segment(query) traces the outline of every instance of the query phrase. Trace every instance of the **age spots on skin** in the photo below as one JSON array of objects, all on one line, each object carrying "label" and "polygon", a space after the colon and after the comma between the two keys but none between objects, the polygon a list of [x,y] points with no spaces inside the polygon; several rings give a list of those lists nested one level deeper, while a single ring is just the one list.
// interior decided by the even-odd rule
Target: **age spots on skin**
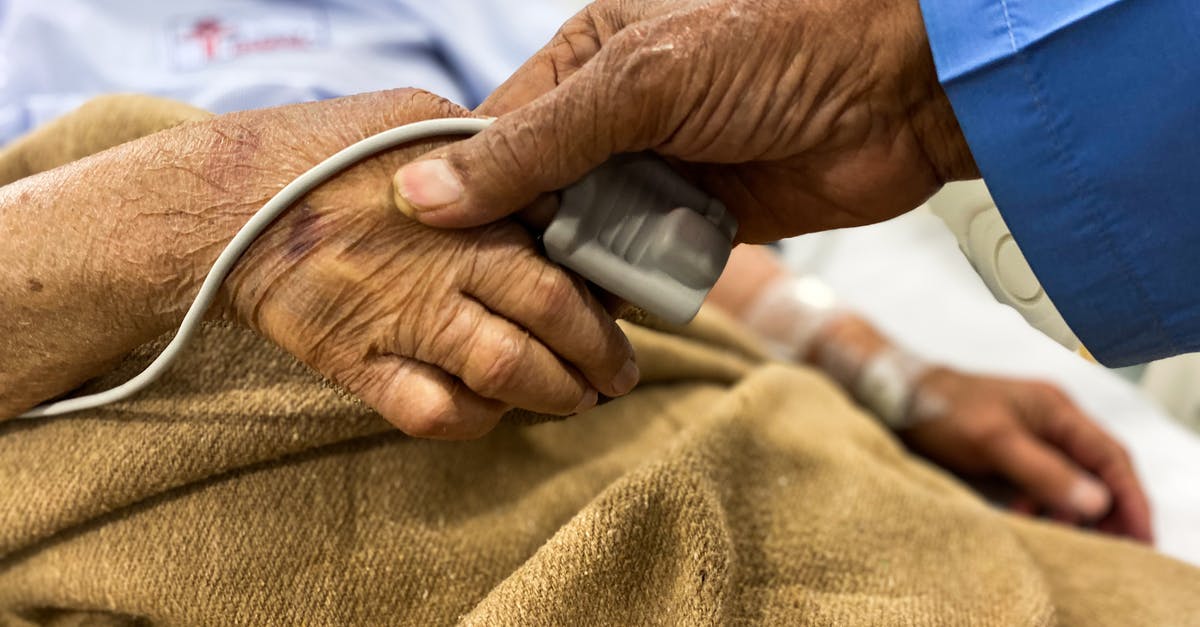
[{"label": "age spots on skin", "polygon": [[27,286],[30,291],[34,293],[38,293],[43,291],[45,286],[42,282],[35,278],[29,278],[27,281]]}]

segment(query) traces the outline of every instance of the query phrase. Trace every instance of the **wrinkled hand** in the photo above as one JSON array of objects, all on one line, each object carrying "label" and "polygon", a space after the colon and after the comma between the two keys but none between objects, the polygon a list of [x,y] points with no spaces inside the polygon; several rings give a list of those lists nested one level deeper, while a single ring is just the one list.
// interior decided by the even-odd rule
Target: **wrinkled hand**
[{"label": "wrinkled hand", "polygon": [[901,434],[912,448],[946,468],[965,475],[999,475],[1014,484],[1022,495],[1012,506],[1028,513],[1044,512],[1060,521],[1077,524],[1094,523],[1101,531],[1127,536],[1146,542],[1152,541],[1150,508],[1125,449],[1080,411],[1062,391],[1048,384],[968,375],[940,368],[923,377],[914,395],[917,424]]},{"label": "wrinkled hand", "polygon": [[652,149],[673,159],[739,215],[741,241],[768,241],[804,232],[864,224],[887,219],[916,207],[949,180],[977,176],[976,169],[936,75],[917,0],[797,0],[600,0],[570,20],[543,50],[525,64],[481,109],[491,115],[504,114],[492,128],[473,139],[434,151],[396,174],[397,206],[429,225],[458,227],[482,224],[522,209],[539,195],[569,185],[615,153]]},{"label": "wrinkled hand", "polygon": [[[240,319],[361,398],[407,434],[439,438],[465,438],[484,434],[512,405],[560,416],[586,410],[597,402],[597,391],[614,397],[628,392],[638,378],[628,341],[583,283],[539,255],[526,231],[507,221],[475,230],[439,231],[417,224],[395,211],[390,202],[389,173],[430,145],[395,151],[363,162],[313,192],[281,218],[253,247],[226,284],[224,314]],[[276,159],[258,163],[249,178],[259,190],[241,194],[260,203],[285,182],[324,157],[362,137],[397,125],[429,118],[466,115],[464,111],[427,93],[396,91],[223,117],[232,146],[263,145],[254,159]],[[240,163],[246,161],[246,147],[224,156]]]}]

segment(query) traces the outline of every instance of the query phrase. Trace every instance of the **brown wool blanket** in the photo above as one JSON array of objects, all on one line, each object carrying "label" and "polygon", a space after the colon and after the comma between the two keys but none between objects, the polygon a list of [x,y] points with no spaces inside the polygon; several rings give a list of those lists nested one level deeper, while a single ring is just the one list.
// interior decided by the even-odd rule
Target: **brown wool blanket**
[{"label": "brown wool blanket", "polygon": [[[815,371],[765,361],[742,330],[710,311],[688,327],[667,331],[627,324],[645,378],[635,393],[572,419],[531,425],[512,419],[483,441],[444,444],[408,438],[253,333],[222,324],[208,327],[182,361],[150,391],[127,403],[62,419],[0,423],[0,625],[393,625],[774,624],[843,625],[1200,625],[1200,571],[1131,543],[1008,515],[990,508],[952,477],[908,454],[900,444]],[[104,100],[0,154],[0,172],[16,178],[203,113],[159,101],[129,97]],[[137,372],[159,347],[147,346],[90,389],[108,388]],[[88,117],[108,120],[113,135],[76,140],[62,133],[96,132]]]}]

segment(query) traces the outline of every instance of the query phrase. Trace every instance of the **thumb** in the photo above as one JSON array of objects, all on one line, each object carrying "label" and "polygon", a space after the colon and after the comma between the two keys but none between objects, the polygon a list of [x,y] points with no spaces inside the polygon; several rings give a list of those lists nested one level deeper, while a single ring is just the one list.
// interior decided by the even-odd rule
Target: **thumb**
[{"label": "thumb", "polygon": [[543,193],[553,192],[574,183],[616,153],[643,150],[654,145],[662,133],[663,116],[643,114],[657,110],[654,99],[659,91],[638,72],[626,68],[642,64],[629,57],[642,54],[635,31],[624,31],[609,41],[600,53],[558,87],[496,121],[492,126],[472,138],[443,147],[400,169],[394,177],[395,205],[404,213],[428,225],[442,227],[469,227],[492,222],[523,209]]}]

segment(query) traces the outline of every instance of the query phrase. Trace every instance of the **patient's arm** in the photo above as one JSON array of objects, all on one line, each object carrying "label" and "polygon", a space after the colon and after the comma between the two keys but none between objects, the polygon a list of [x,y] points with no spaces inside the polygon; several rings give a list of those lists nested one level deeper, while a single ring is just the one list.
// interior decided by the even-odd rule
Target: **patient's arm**
[{"label": "patient's arm", "polygon": [[[1102,530],[1149,541],[1151,537],[1149,506],[1124,448],[1089,419],[1060,389],[1046,383],[977,376],[930,364],[915,368],[904,365],[919,361],[894,344],[865,319],[845,309],[822,307],[820,295],[804,294],[798,303],[782,297],[777,305],[765,298],[790,278],[785,268],[767,248],[742,246],[735,250],[724,276],[712,292],[712,302],[746,321],[769,340],[783,346],[791,358],[819,367],[868,406],[879,404],[863,381],[864,372],[880,359],[900,364],[893,372],[909,387],[898,417],[892,424],[910,447],[953,471],[969,475],[997,475],[1011,481],[1023,494],[1013,506],[1023,511],[1043,511],[1065,522],[1097,523]],[[774,311],[762,312],[763,304],[773,306]]]},{"label": "patient's arm", "polygon": [[[230,278],[214,314],[243,321],[362,398],[408,433],[437,437],[471,437],[487,431],[510,405],[564,415],[594,405],[597,390],[610,396],[625,393],[637,379],[630,346],[611,319],[580,282],[537,255],[526,232],[509,223],[468,231],[433,231],[408,220],[390,206],[390,171],[429,145],[403,149],[363,162],[310,194],[287,213],[256,243]],[[407,122],[467,113],[438,98],[416,91],[398,91],[222,116],[165,131],[0,188],[0,404],[1,420],[68,391],[103,371],[137,345],[175,328],[216,255],[254,211],[284,184],[326,156],[362,137]]]}]

